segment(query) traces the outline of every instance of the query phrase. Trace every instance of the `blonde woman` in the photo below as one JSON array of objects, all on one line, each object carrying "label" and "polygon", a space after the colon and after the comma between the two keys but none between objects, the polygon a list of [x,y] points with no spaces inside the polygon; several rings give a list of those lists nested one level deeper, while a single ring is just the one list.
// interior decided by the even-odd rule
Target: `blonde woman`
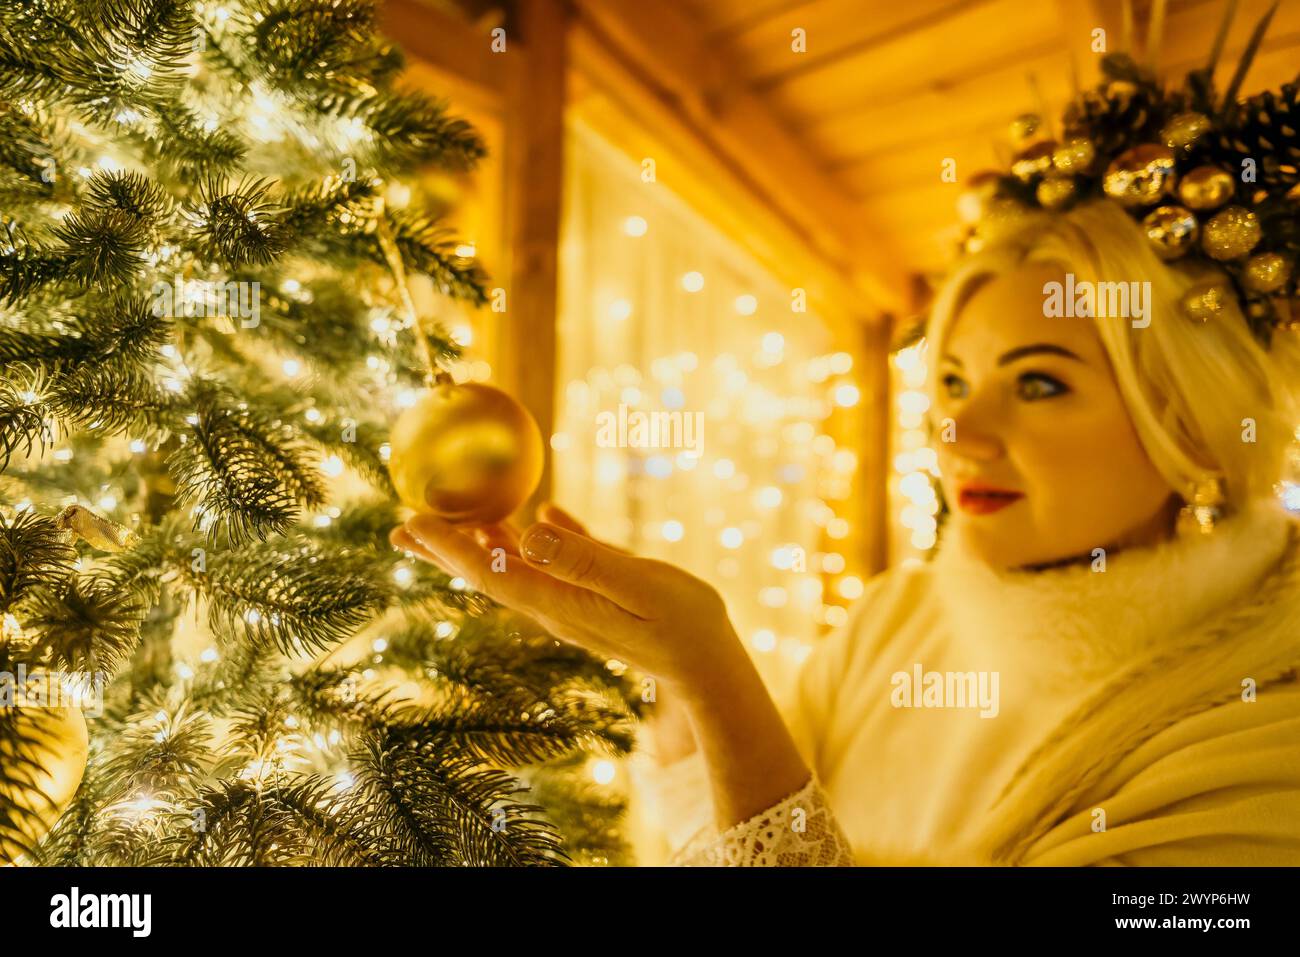
[{"label": "blonde woman", "polygon": [[[1231,300],[1218,322],[1189,319],[1178,303],[1197,277],[1166,267],[1120,207],[1104,200],[1040,218],[962,264],[937,296],[929,331],[936,436],[944,496],[953,509],[934,562],[889,571],[874,580],[843,631],[820,645],[804,664],[794,700],[774,704],[746,655],[715,589],[668,564],[637,558],[589,539],[572,519],[552,507],[518,541],[523,564],[493,575],[489,550],[508,529],[472,536],[425,516],[396,531],[394,541],[531,617],[554,634],[652,673],[689,716],[692,740],[663,773],[677,825],[690,821],[692,797],[711,798],[712,822],[679,855],[686,862],[752,864],[1300,864],[1300,556],[1295,525],[1274,494],[1297,421],[1294,333],[1279,332],[1271,350],[1257,343]],[[1069,276],[1078,283],[1150,281],[1146,319],[1045,317],[1047,292]]]}]

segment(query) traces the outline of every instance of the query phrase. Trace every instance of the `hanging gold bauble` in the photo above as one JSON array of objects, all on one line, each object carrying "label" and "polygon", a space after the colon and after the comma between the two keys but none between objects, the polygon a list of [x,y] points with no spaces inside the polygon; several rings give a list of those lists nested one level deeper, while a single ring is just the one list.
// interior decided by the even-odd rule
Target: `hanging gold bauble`
[{"label": "hanging gold bauble", "polygon": [[[18,813],[10,812],[8,827],[0,828],[0,865],[12,863],[40,841],[54,825],[75,796],[85,770],[88,753],[88,731],[82,711],[75,707],[45,707],[32,704],[20,704],[16,707],[0,706],[0,763],[4,769],[4,779],[0,781],[0,805],[12,805]],[[22,689],[13,689],[15,699],[21,700]]]},{"label": "hanging gold bauble", "polygon": [[1211,281],[1198,284],[1189,289],[1181,298],[1181,306],[1185,314],[1191,318],[1203,322],[1207,322],[1220,316],[1231,293],[1218,282]]},{"label": "hanging gold bauble", "polygon": [[1193,246],[1198,236],[1199,225],[1195,215],[1191,211],[1176,205],[1165,205],[1157,208],[1144,218],[1143,225],[1149,242],[1160,258],[1167,261],[1179,258]]},{"label": "hanging gold bauble", "polygon": [[1177,150],[1188,150],[1203,136],[1212,129],[1211,120],[1203,114],[1195,112],[1184,112],[1171,117],[1161,129],[1161,138],[1168,147]]},{"label": "hanging gold bauble", "polygon": [[1246,263],[1242,275],[1244,284],[1251,290],[1266,293],[1274,292],[1286,285],[1291,276],[1292,264],[1286,256],[1275,252],[1267,252],[1252,256]]},{"label": "hanging gold bauble", "polygon": [[1036,188],[1036,199],[1044,207],[1051,210],[1061,209],[1077,197],[1077,185],[1073,177],[1067,176],[1048,176],[1042,179]]},{"label": "hanging gold bauble", "polygon": [[1125,151],[1110,164],[1103,178],[1103,188],[1107,196],[1128,207],[1154,204],[1173,187],[1175,178],[1175,163],[1173,153],[1169,147],[1159,144],[1143,144]]},{"label": "hanging gold bauble", "polygon": [[1254,212],[1239,206],[1230,206],[1215,214],[1205,225],[1202,238],[1203,249],[1212,257],[1218,260],[1232,260],[1248,254],[1260,241],[1262,232],[1259,220]]},{"label": "hanging gold bauble", "polygon": [[1012,174],[1023,182],[1029,182],[1037,176],[1045,175],[1052,167],[1052,157],[1057,145],[1053,140],[1045,140],[1030,145],[1016,155],[1011,165]]},{"label": "hanging gold bauble", "polygon": [[1088,171],[1097,156],[1094,144],[1086,138],[1076,137],[1067,140],[1056,147],[1052,154],[1052,165],[1057,172],[1071,174],[1082,174]]},{"label": "hanging gold bauble", "polygon": [[1235,189],[1235,182],[1231,174],[1216,166],[1206,165],[1195,168],[1182,177],[1177,188],[1178,195],[1183,204],[1194,210],[1204,211],[1218,208],[1231,199]]},{"label": "hanging gold bauble", "polygon": [[526,409],[507,393],[480,383],[455,384],[449,377],[440,380],[399,417],[390,434],[389,472],[401,501],[420,512],[431,512],[452,523],[484,525],[501,521],[524,503],[538,486],[543,468],[543,444],[538,425]]}]

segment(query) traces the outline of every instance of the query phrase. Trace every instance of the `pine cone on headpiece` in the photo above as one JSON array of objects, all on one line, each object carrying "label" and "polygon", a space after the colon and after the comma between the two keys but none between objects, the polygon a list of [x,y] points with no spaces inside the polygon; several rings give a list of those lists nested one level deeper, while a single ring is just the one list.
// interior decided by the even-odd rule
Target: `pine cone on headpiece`
[{"label": "pine cone on headpiece", "polygon": [[1240,171],[1242,159],[1253,158],[1257,165],[1257,181],[1269,190],[1287,189],[1300,183],[1300,90],[1295,83],[1284,84],[1279,92],[1266,91],[1233,106],[1226,117],[1225,131],[1218,133],[1218,146],[1221,153],[1232,160],[1231,168]]},{"label": "pine cone on headpiece", "polygon": [[1067,107],[1064,118],[1066,138],[1086,137],[1093,143],[1100,156],[1113,156],[1128,146],[1147,141],[1158,131],[1163,113],[1161,92],[1126,54],[1111,54],[1103,59],[1102,68],[1105,80],[1101,86],[1083,93]]}]

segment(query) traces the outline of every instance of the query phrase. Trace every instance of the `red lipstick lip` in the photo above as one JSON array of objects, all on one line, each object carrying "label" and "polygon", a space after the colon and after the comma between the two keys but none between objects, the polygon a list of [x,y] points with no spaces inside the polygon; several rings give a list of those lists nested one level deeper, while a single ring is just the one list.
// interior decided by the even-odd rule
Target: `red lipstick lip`
[{"label": "red lipstick lip", "polygon": [[1012,490],[974,484],[962,486],[958,491],[958,505],[962,510],[975,515],[991,514],[1009,506],[1024,497],[1023,493]]}]

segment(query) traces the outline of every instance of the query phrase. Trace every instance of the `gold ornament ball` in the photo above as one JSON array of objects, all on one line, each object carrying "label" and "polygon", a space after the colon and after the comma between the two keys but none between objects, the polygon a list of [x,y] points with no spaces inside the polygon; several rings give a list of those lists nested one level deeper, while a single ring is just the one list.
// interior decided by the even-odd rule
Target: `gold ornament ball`
[{"label": "gold ornament ball", "polygon": [[1196,112],[1184,112],[1171,117],[1162,129],[1161,138],[1168,147],[1178,150],[1188,150],[1212,128],[1212,123],[1206,115]]},{"label": "gold ornament ball", "polygon": [[1057,172],[1069,174],[1083,174],[1090,168],[1096,156],[1095,145],[1088,138],[1078,137],[1066,140],[1052,152],[1052,166]]},{"label": "gold ornament ball", "polygon": [[1128,207],[1154,204],[1173,187],[1175,179],[1175,162],[1173,152],[1170,148],[1161,144],[1143,144],[1125,151],[1110,164],[1103,178],[1103,188],[1107,196]]},{"label": "gold ornament ball", "polygon": [[0,733],[0,764],[4,767],[5,777],[0,786],[0,805],[9,804],[27,813],[10,814],[10,827],[0,829],[0,865],[12,863],[38,842],[54,826],[75,795],[83,777],[88,755],[88,731],[82,711],[75,707],[45,707],[29,704],[16,707],[0,706],[0,722],[6,726]]},{"label": "gold ornament ball", "polygon": [[1181,305],[1185,314],[1191,318],[1204,323],[1218,318],[1222,313],[1229,294],[1222,285],[1212,282],[1196,284],[1183,295]]},{"label": "gold ornament ball", "polygon": [[1285,286],[1291,276],[1292,266],[1287,257],[1275,252],[1256,254],[1248,260],[1243,271],[1243,282],[1251,290],[1264,293],[1274,292]]},{"label": "gold ornament ball", "polygon": [[1077,194],[1077,185],[1072,176],[1048,176],[1040,181],[1036,189],[1036,198],[1043,207],[1052,210],[1060,209],[1073,201]]},{"label": "gold ornament ball", "polygon": [[1237,206],[1229,206],[1213,216],[1205,225],[1202,238],[1202,246],[1210,256],[1221,261],[1235,259],[1247,254],[1260,242],[1262,231],[1258,217],[1250,210]]},{"label": "gold ornament ball", "polygon": [[1049,139],[1033,144],[1016,154],[1011,166],[1012,174],[1023,182],[1029,182],[1037,176],[1046,174],[1052,167],[1052,157],[1057,144]]},{"label": "gold ornament ball", "polygon": [[1177,190],[1178,195],[1183,204],[1191,209],[1203,211],[1218,208],[1231,199],[1235,189],[1235,181],[1230,173],[1216,166],[1207,165],[1195,168],[1189,172],[1180,180]]},{"label": "gold ornament ball", "polygon": [[1156,208],[1143,219],[1143,226],[1150,244],[1162,260],[1169,261],[1183,256],[1195,243],[1199,232],[1199,225],[1194,213],[1180,206],[1167,205]]},{"label": "gold ornament ball", "polygon": [[389,472],[400,499],[416,511],[433,513],[453,524],[491,524],[506,518],[529,498],[541,479],[544,455],[540,429],[528,411],[507,393],[481,383],[458,384],[442,378],[397,419],[390,434]]}]

